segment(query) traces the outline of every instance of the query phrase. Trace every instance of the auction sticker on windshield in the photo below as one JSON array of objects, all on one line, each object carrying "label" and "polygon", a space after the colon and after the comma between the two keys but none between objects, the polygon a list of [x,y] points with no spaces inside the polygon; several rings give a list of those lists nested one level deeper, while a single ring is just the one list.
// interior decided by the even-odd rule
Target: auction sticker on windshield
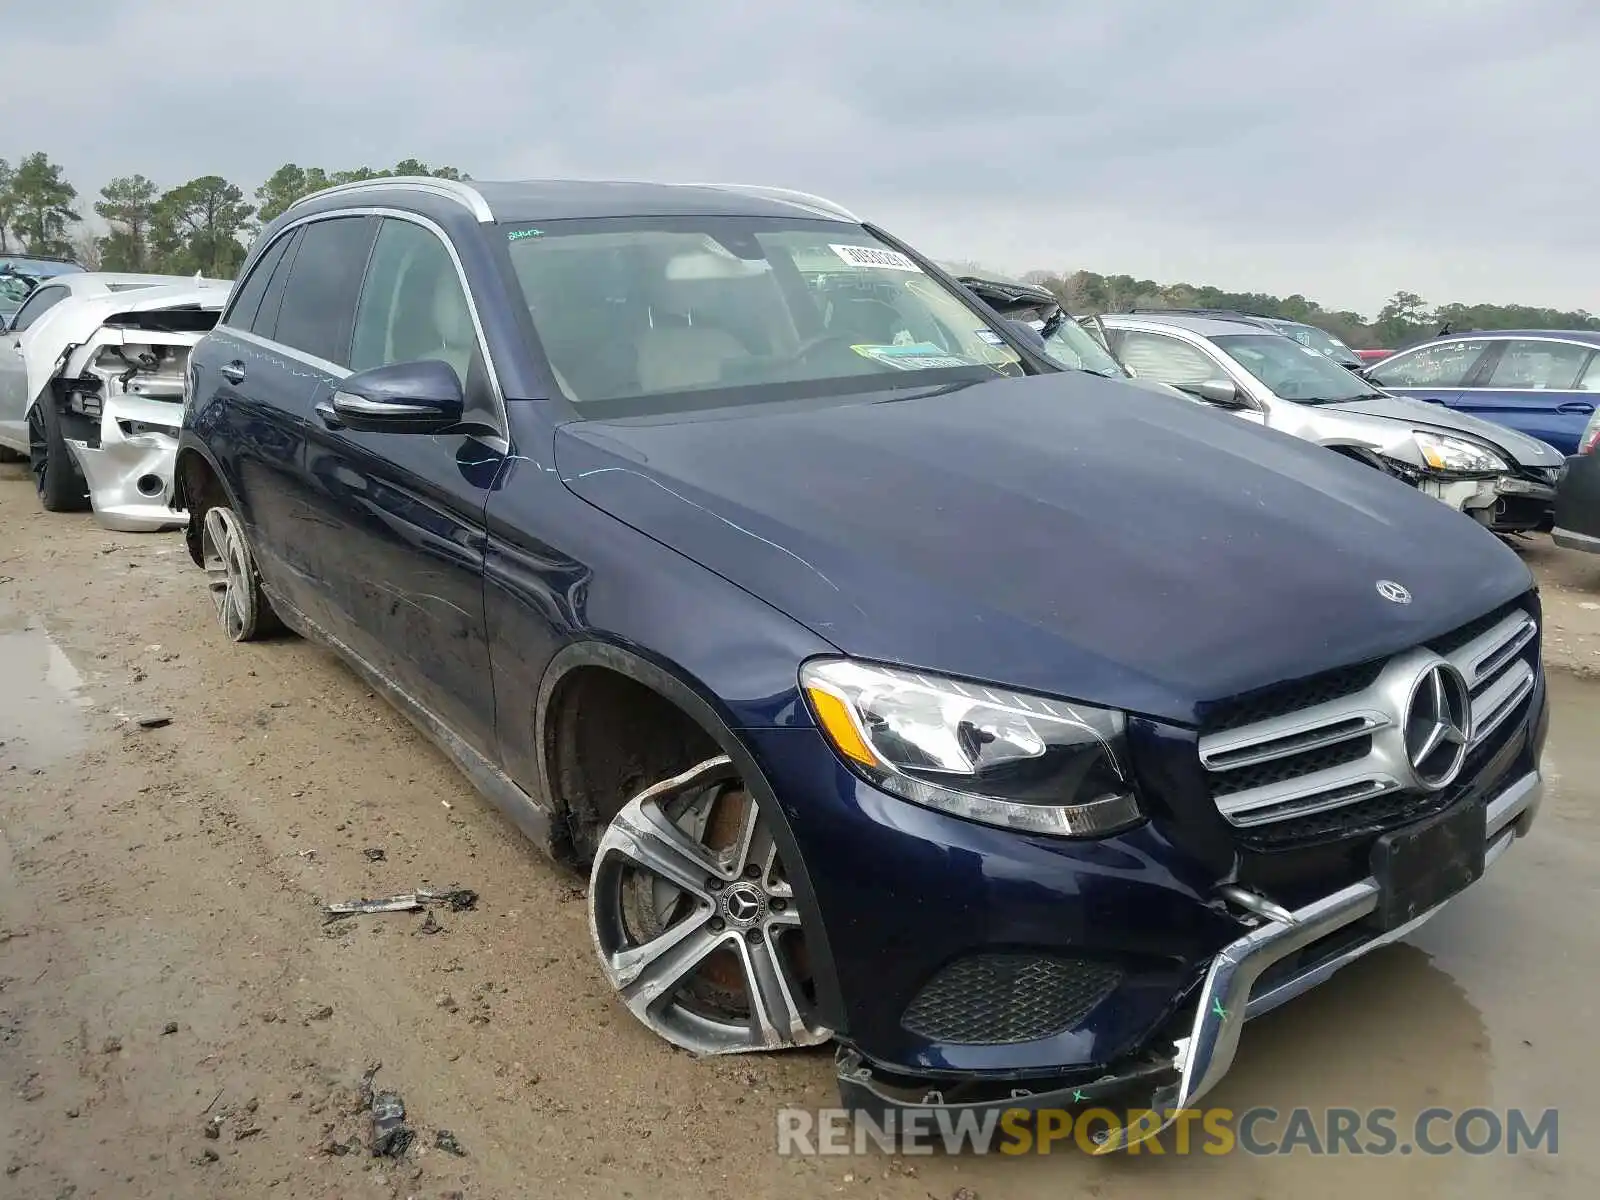
[{"label": "auction sticker on windshield", "polygon": [[950,354],[935,344],[923,342],[898,345],[858,344],[851,347],[855,353],[871,360],[899,370],[915,370],[973,366],[978,364],[969,359]]},{"label": "auction sticker on windshield", "polygon": [[830,248],[846,263],[852,266],[911,272],[921,274],[921,268],[905,254],[890,249],[843,244],[830,244]]}]

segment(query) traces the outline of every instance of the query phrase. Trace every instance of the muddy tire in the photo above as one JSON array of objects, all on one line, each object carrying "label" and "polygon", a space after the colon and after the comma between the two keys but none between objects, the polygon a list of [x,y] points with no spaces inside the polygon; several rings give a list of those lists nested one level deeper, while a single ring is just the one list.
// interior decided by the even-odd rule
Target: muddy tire
[{"label": "muddy tire", "polygon": [[90,504],[87,485],[68,448],[61,430],[59,415],[48,400],[43,400],[30,407],[27,420],[30,447],[29,458],[30,468],[42,507],[50,512],[88,511]]},{"label": "muddy tire", "polygon": [[219,622],[230,640],[237,642],[251,641],[279,631],[283,627],[261,587],[259,574],[241,522],[230,508],[218,504],[205,510],[201,530],[202,564],[207,576],[207,584]]}]

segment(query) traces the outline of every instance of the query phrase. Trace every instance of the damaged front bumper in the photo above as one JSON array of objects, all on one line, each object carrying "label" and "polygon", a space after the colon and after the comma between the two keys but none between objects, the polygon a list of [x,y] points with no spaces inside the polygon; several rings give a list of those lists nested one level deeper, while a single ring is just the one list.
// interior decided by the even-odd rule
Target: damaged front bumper
[{"label": "damaged front bumper", "polygon": [[187,515],[168,506],[176,453],[181,406],[172,402],[124,394],[105,400],[98,424],[98,437],[82,438],[66,437],[67,445],[85,479],[97,522],[109,529],[138,532],[180,528],[187,524]]},{"label": "damaged front bumper", "polygon": [[1546,527],[1552,517],[1556,491],[1554,484],[1507,473],[1492,476],[1470,477],[1424,473],[1415,480],[1419,489],[1473,518],[1494,532],[1509,533],[1530,531]]},{"label": "damaged front bumper", "polygon": [[[842,1103],[883,1126],[890,1120],[907,1129],[913,1117],[934,1129],[932,1118],[942,1111],[953,1115],[1072,1109],[1132,1098],[1141,1116],[1128,1124],[1112,1123],[1095,1137],[1096,1153],[1109,1153],[1154,1137],[1217,1085],[1232,1064],[1244,1024],[1326,981],[1342,967],[1413,932],[1443,907],[1442,903],[1399,925],[1379,932],[1369,922],[1380,906],[1382,890],[1377,878],[1369,877],[1290,912],[1252,894],[1236,892],[1230,898],[1246,907],[1256,926],[1215,954],[1168,1054],[1155,1054],[1093,1079],[1067,1083],[1011,1087],[1006,1095],[969,1101],[957,1098],[967,1086],[957,1083],[938,1090],[909,1088],[879,1075],[859,1053],[848,1047],[839,1050],[836,1069]],[[1485,805],[1485,870],[1531,825],[1543,793],[1540,772],[1535,769],[1512,782]]]}]

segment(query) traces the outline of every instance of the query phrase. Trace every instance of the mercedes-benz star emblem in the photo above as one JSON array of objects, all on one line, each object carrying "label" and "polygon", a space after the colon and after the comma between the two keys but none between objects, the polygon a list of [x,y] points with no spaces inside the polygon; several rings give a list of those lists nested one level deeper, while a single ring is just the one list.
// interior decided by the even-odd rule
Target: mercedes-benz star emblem
[{"label": "mercedes-benz star emblem", "polygon": [[726,919],[730,924],[743,928],[754,924],[764,914],[765,900],[760,890],[752,884],[740,882],[729,887],[722,897],[722,906]]},{"label": "mercedes-benz star emblem", "polygon": [[1449,785],[1457,777],[1466,756],[1471,730],[1471,695],[1463,676],[1455,667],[1440,660],[1427,668],[1413,686],[1403,728],[1406,753],[1418,783],[1430,790],[1439,790]]},{"label": "mercedes-benz star emblem", "polygon": [[1376,589],[1380,596],[1393,603],[1404,605],[1411,603],[1412,595],[1406,587],[1392,580],[1383,579],[1376,582]]}]

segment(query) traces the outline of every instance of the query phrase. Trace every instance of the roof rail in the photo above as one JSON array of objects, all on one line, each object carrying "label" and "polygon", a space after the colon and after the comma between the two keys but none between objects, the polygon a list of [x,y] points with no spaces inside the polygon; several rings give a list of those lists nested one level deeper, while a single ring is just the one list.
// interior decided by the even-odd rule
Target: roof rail
[{"label": "roof rail", "polygon": [[821,196],[792,189],[754,184],[724,183],[691,183],[680,186],[700,187],[730,191],[789,203],[821,215],[861,224],[861,219],[849,210],[838,204]]},{"label": "roof rail", "polygon": [[1125,310],[1130,314],[1174,314],[1198,316],[1208,316],[1245,321],[1256,324],[1270,323],[1275,320],[1291,320],[1287,318],[1271,318],[1232,309],[1193,307],[1136,307]]},{"label": "roof rail", "polygon": [[287,207],[291,210],[316,198],[378,188],[397,188],[419,191],[452,200],[467,208],[480,223],[492,223],[496,219],[487,202],[479,191],[466,182],[431,176],[378,176],[334,185],[301,197]]}]

